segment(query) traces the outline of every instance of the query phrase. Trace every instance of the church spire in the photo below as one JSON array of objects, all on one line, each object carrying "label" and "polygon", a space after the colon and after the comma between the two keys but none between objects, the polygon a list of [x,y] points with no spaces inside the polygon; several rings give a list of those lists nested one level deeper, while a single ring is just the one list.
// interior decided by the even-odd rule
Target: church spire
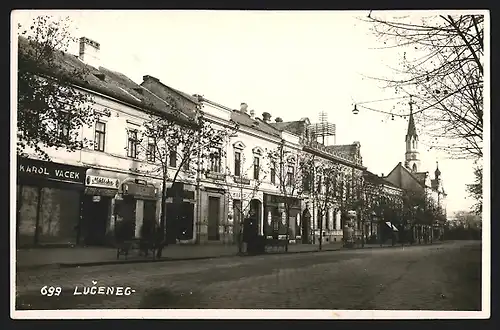
[{"label": "church spire", "polygon": [[418,148],[418,136],[417,134],[413,116],[413,101],[410,95],[409,107],[410,105],[410,115],[407,133],[405,140],[406,144],[405,162],[405,166],[413,172],[418,172],[420,169],[420,164]]},{"label": "church spire", "polygon": [[440,176],[441,172],[439,169],[438,165],[438,161],[436,161],[436,164],[435,177],[437,180]]},{"label": "church spire", "polygon": [[406,140],[410,139],[412,137],[418,137],[415,125],[413,116],[413,112],[412,105],[414,104],[410,95],[409,107],[410,105],[410,113],[408,127],[406,138]]}]

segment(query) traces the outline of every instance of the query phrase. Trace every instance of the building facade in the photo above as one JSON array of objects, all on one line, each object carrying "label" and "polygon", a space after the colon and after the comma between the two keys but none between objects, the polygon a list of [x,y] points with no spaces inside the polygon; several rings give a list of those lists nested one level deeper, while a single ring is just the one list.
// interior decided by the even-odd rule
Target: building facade
[{"label": "building facade", "polygon": [[[149,170],[154,167],[141,152],[140,132],[145,119],[151,114],[171,116],[163,102],[146,89],[123,75],[98,66],[99,44],[82,37],[79,57],[67,53],[56,54],[55,61],[61,68],[83,68],[88,72],[83,81],[71,81],[79,92],[91,94],[93,99],[92,109],[100,116],[91,127],[82,127],[77,137],[93,142],[82,149],[72,152],[50,148],[45,150],[51,161],[40,160],[34,150],[26,149],[27,158],[17,157],[17,211],[16,232],[19,245],[66,244],[104,245],[114,240],[114,228],[117,222],[128,220],[134,223],[133,235],[138,236],[142,225],[145,221],[159,221],[161,205],[160,201],[161,177]],[[19,37],[19,48],[30,47],[25,39]],[[86,56],[88,50],[93,56]],[[178,124],[184,125],[181,119]],[[84,60],[91,59],[91,63]]]}]

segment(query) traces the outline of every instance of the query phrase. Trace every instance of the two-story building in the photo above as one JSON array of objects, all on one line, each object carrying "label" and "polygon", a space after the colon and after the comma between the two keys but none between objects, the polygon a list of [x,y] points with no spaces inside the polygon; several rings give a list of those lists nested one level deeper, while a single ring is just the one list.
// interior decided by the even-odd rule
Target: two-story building
[{"label": "two-story building", "polygon": [[[330,209],[325,212],[318,212],[311,190],[304,192],[304,204],[303,209],[307,208],[311,216],[311,222],[303,226],[302,241],[306,243],[318,243],[320,236],[320,218],[322,218],[323,230],[322,236],[324,243],[341,241],[343,237],[343,230],[346,224],[351,222],[350,215],[355,214],[353,225],[358,236],[361,234],[361,206],[359,202],[361,198],[361,188],[363,184],[363,171],[367,169],[362,164],[359,141],[349,145],[324,145],[316,140],[310,132],[311,124],[307,117],[300,120],[287,122],[279,121],[272,126],[299,135],[302,151],[317,158],[318,160],[327,161],[337,165],[338,171],[337,176],[333,178],[335,187],[335,201]],[[322,189],[322,184],[318,188],[317,183],[314,189]],[[322,182],[326,182],[323,178]]]},{"label": "two-story building", "polygon": [[[143,86],[137,84],[124,75],[107,69],[99,65],[98,57],[100,44],[86,38],[80,38],[80,55],[58,52],[53,55],[56,66],[62,70],[61,74],[68,78],[79,92],[91,94],[93,101],[91,105],[98,118],[91,127],[82,126],[77,138],[93,141],[90,145],[73,152],[62,149],[45,149],[51,161],[42,160],[31,148],[24,150],[29,157],[17,157],[17,217],[16,225],[17,241],[20,245],[43,244],[104,244],[113,238],[113,229],[117,221],[128,219],[135,224],[134,234],[138,236],[143,221],[159,221],[161,176],[148,170],[156,165],[141,152],[140,134],[143,123],[151,114],[168,117],[182,125],[189,123],[190,116],[194,116],[193,112],[185,111],[183,115],[174,117],[166,103],[148,90],[147,78]],[[18,40],[20,52],[29,51],[30,44],[21,36]],[[74,68],[87,72],[81,80],[71,75]],[[50,77],[56,73],[41,67],[42,74]]]}]

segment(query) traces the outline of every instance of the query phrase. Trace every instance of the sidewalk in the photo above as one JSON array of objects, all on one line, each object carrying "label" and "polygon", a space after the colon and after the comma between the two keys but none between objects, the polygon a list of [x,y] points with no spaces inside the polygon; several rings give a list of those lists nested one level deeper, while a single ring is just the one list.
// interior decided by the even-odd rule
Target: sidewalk
[{"label": "sidewalk", "polygon": [[[21,270],[51,267],[71,267],[105,265],[127,263],[134,263],[153,262],[151,254],[147,257],[139,256],[136,249],[131,252],[126,260],[122,255],[118,261],[116,255],[116,249],[107,247],[67,247],[63,248],[42,248],[22,249],[16,250],[16,270]],[[157,262],[168,261],[193,260],[226,257],[239,257],[237,245],[211,244],[203,244],[201,245],[170,245],[163,250],[161,259],[154,260]],[[319,244],[290,244],[287,253],[307,253],[318,252],[319,248]],[[323,244],[322,251],[332,251],[344,249],[340,242]],[[372,248],[391,247],[391,244],[365,244],[364,249]],[[282,250],[269,250],[267,254],[286,253]],[[355,249],[360,249],[362,246],[356,246]],[[397,247],[402,245],[394,245]]]},{"label": "sidewalk", "polygon": [[[62,248],[42,248],[20,249],[16,250],[16,270],[51,267],[69,267],[99,265],[109,264],[149,262],[153,261],[151,254],[147,257],[139,256],[137,250],[131,251],[127,259],[122,255],[118,260],[116,256],[117,249],[106,247],[66,247]],[[238,256],[238,249],[237,245],[212,244],[194,245],[180,245],[170,245],[162,251],[162,258],[155,261],[168,261],[191,260]],[[318,245],[302,244],[289,244],[288,253],[296,253],[313,252],[318,251]],[[341,249],[341,244],[324,244],[323,249],[324,251]],[[268,254],[285,253],[283,250],[277,251],[270,250]]]}]

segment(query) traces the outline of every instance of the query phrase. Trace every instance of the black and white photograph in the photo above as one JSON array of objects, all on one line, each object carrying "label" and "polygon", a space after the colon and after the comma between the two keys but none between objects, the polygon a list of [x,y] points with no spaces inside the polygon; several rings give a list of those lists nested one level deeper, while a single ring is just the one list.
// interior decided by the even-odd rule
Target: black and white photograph
[{"label": "black and white photograph", "polygon": [[293,319],[490,318],[490,14],[485,10],[366,10],[14,10],[11,14],[11,98],[10,207],[11,317],[15,319],[254,318]]}]

